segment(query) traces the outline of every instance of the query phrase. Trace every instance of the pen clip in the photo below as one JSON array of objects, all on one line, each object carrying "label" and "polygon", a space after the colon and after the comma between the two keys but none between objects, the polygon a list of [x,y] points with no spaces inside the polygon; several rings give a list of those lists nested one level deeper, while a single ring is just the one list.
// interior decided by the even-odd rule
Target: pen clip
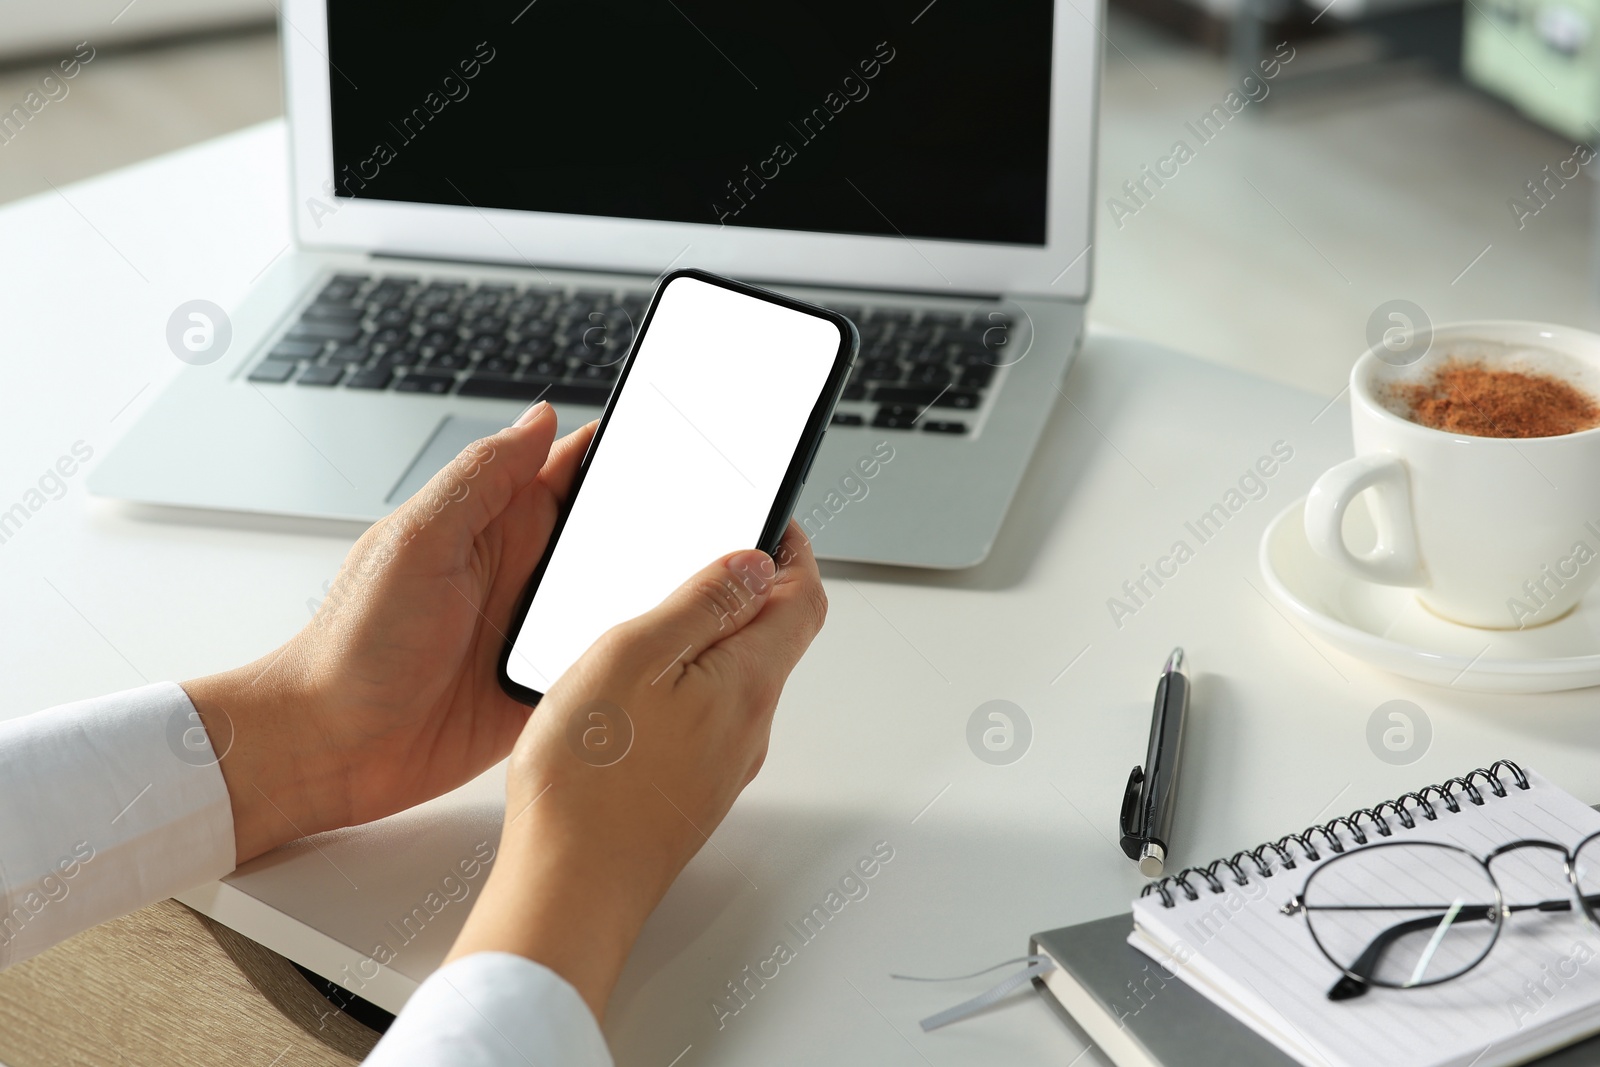
[{"label": "pen clip", "polygon": [[[1130,773],[1123,800],[1120,819],[1123,850],[1128,851],[1132,842],[1136,851],[1138,844],[1142,844],[1142,832],[1143,828],[1139,815],[1143,793],[1144,771],[1141,766],[1135,766]],[[1131,857],[1135,852],[1128,852]]]}]

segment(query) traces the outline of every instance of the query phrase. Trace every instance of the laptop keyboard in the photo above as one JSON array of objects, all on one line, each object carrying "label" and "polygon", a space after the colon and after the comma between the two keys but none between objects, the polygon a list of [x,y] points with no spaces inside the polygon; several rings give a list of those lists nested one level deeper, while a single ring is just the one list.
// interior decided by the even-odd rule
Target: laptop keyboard
[{"label": "laptop keyboard", "polygon": [[[642,290],[569,289],[399,275],[338,274],[332,277],[247,376],[251,383],[478,397],[600,406],[606,403],[652,294]],[[999,311],[952,312],[869,305],[835,305],[832,309],[854,320],[861,335],[861,351],[842,397],[847,409],[835,413],[834,424],[964,435],[994,377],[1011,321]]]}]

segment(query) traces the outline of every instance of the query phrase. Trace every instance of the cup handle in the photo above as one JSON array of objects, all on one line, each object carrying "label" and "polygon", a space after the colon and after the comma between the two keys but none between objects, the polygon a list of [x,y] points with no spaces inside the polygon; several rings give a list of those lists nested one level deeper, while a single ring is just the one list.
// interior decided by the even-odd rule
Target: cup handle
[{"label": "cup handle", "polygon": [[[1311,488],[1305,507],[1305,530],[1310,545],[1321,555],[1336,562],[1361,579],[1385,585],[1415,587],[1427,584],[1417,544],[1407,468],[1401,460],[1386,453],[1357,456],[1326,471]],[[1352,552],[1344,540],[1342,526],[1347,509],[1356,496],[1368,489],[1374,490],[1375,505],[1371,510],[1378,537],[1374,549],[1363,556]]]}]

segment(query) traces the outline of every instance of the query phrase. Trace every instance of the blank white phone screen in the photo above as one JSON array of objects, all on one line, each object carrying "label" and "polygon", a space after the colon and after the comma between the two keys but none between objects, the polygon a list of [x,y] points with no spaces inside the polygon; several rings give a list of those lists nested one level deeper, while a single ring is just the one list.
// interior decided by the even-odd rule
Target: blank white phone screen
[{"label": "blank white phone screen", "polygon": [[608,628],[652,609],[693,574],[728,552],[755,547],[841,345],[840,328],[830,321],[689,277],[670,279],[655,308],[507,662],[507,673],[513,681],[543,694]]}]

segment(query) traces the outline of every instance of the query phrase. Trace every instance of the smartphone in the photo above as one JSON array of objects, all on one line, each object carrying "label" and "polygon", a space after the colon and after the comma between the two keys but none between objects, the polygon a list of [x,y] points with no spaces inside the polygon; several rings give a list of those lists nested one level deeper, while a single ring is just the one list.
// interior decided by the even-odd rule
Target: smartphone
[{"label": "smartphone", "polygon": [[725,553],[752,547],[775,553],[860,345],[851,321],[826,309],[690,268],[666,275],[653,297],[540,563],[529,581],[498,664],[501,685],[514,698],[532,705],[608,628],[653,608],[692,575]]}]

